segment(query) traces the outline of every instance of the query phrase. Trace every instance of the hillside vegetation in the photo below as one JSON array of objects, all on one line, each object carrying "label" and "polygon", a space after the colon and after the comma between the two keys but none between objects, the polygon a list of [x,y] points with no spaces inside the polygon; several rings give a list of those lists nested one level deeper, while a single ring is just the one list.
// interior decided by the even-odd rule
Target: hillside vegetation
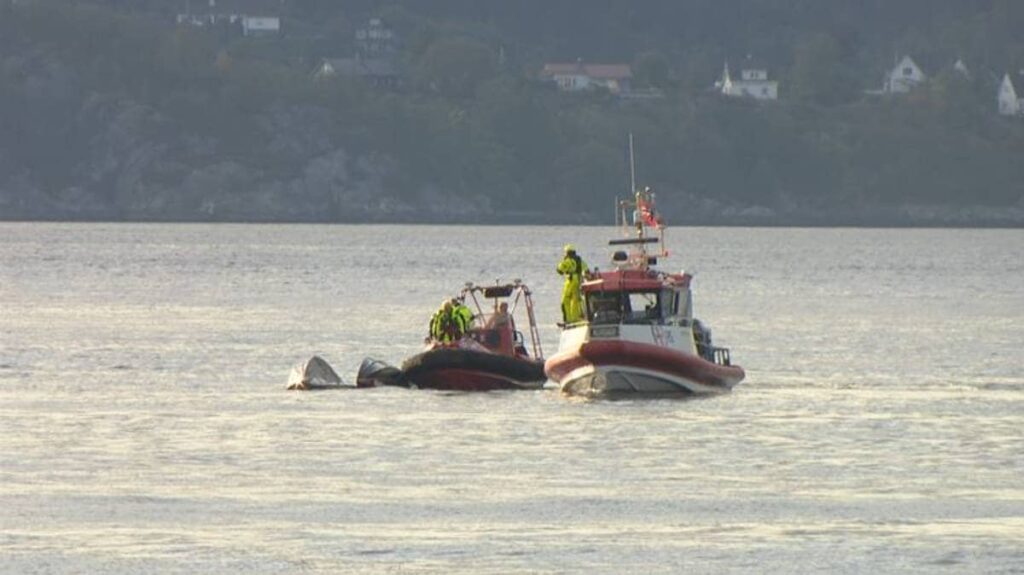
[{"label": "hillside vegetation", "polygon": [[[636,138],[638,180],[659,190],[662,208],[674,222],[699,224],[1020,225],[1024,222],[1024,119],[996,115],[996,89],[1007,71],[1024,92],[1024,3],[1013,0],[743,0],[567,0],[558,2],[485,0],[378,1],[288,0],[281,3],[281,35],[247,38],[231,27],[198,28],[174,25],[176,2],[138,1],[3,0],[0,4],[0,219],[220,220],[241,221],[368,221],[593,223],[609,221],[614,198],[628,191],[627,133]],[[353,32],[372,17],[382,17],[402,41],[395,57],[403,73],[400,89],[382,89],[342,76],[315,80],[313,71],[322,57],[351,56]],[[544,61],[631,63],[634,87],[659,89],[663,98],[628,100],[603,91],[562,93],[536,76]],[[737,65],[752,54],[780,81],[780,101],[764,103],[725,98],[710,90],[727,60]],[[896,55],[911,54],[931,78],[909,95],[870,96]],[[952,70],[957,58],[969,65],[969,77]]]}]

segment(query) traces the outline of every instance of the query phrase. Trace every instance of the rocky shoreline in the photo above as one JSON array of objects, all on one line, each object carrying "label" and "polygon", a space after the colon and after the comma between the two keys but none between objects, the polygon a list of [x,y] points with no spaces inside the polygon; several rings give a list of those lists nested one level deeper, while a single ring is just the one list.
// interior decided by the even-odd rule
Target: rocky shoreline
[{"label": "rocky shoreline", "polygon": [[[287,208],[275,211],[266,208],[279,207],[271,191],[287,189],[288,184],[275,182],[257,187],[260,198],[253,203],[227,198],[221,203],[213,199],[204,200],[203,208],[190,212],[163,209],[168,203],[157,201],[128,210],[107,204],[100,198],[80,188],[73,188],[45,201],[25,202],[0,189],[0,221],[134,222],[191,223],[295,223],[471,225],[608,225],[610,217],[607,212],[578,211],[570,215],[545,211],[500,210],[492,208],[482,201],[474,205],[452,197],[433,204],[413,205],[364,190],[339,195],[337,201],[304,208]],[[842,212],[779,210],[758,206],[705,206],[694,209],[678,208],[665,213],[667,220],[677,226],[956,228],[1024,228],[1024,206],[1001,208],[982,206],[955,207],[943,206],[903,206],[846,211]]]}]

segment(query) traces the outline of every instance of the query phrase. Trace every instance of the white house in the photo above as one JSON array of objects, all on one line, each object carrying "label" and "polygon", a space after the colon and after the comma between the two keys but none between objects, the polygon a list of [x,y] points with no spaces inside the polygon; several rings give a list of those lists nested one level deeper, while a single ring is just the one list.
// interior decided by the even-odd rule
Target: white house
[{"label": "white house", "polygon": [[614,94],[623,94],[630,91],[632,77],[631,66],[624,64],[587,64],[580,62],[574,63],[546,63],[540,73],[542,79],[553,80],[561,91],[579,91],[602,87]]},{"label": "white house", "polygon": [[280,19],[277,17],[261,16],[243,16],[242,21],[243,31],[243,35],[247,36],[264,35],[272,35],[280,32]]},{"label": "white house", "polygon": [[391,29],[379,18],[372,18],[365,27],[359,28],[355,33],[355,46],[357,53],[367,57],[377,57],[393,54],[398,51],[398,39],[396,33]]},{"label": "white house", "polygon": [[398,36],[380,18],[371,18],[367,25],[356,30],[353,38],[354,56],[350,57],[326,58],[322,60],[312,76],[318,80],[336,76],[358,78],[371,85],[380,88],[399,88],[402,83],[402,76],[396,56],[398,49]]},{"label": "white house", "polygon": [[336,76],[359,78],[371,85],[380,88],[398,88],[401,84],[401,76],[393,60],[386,58],[365,58],[358,56],[353,58],[324,58],[313,74],[315,80],[321,80]]},{"label": "white house", "polygon": [[727,61],[723,70],[722,78],[714,86],[724,95],[732,97],[752,98],[759,100],[778,100],[778,81],[768,80],[768,73],[766,69],[758,66],[748,65],[741,69],[739,79],[734,79],[731,74]]},{"label": "white house", "polygon": [[1012,116],[1024,114],[1024,99],[1019,98],[1017,94],[1010,75],[1006,73],[1003,78],[999,88],[997,97],[998,109],[999,114],[1007,116]]},{"label": "white house", "polygon": [[962,59],[957,59],[953,66],[953,70],[964,78],[968,80],[972,79],[972,75],[969,69],[965,63]]},{"label": "white house", "polygon": [[883,85],[882,93],[891,94],[903,94],[908,93],[916,86],[927,80],[927,77],[913,59],[908,56],[904,56],[886,75]]},{"label": "white house", "polygon": [[270,0],[196,0],[194,4],[190,1],[186,3],[186,12],[177,14],[177,24],[200,27],[220,25],[241,25],[243,35],[248,36],[279,34],[280,30],[280,18],[273,14],[279,10],[281,6]]}]

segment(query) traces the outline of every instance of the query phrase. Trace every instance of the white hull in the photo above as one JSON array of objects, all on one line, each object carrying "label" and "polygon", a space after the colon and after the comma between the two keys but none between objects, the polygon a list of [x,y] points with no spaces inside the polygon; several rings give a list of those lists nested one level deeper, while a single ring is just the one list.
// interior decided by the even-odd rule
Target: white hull
[{"label": "white hull", "polygon": [[572,371],[561,382],[561,391],[571,395],[592,396],[641,394],[652,395],[699,395],[718,394],[730,391],[730,387],[706,385],[688,379],[658,371],[628,366],[600,366],[588,365]]}]

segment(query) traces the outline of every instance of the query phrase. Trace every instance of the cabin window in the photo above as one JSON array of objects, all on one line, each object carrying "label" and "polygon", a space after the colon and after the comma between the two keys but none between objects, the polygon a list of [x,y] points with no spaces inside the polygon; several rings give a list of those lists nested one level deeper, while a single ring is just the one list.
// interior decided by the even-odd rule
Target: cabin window
[{"label": "cabin window", "polygon": [[622,309],[619,292],[597,292],[588,294],[586,299],[589,322],[596,324],[619,323],[621,318]]},{"label": "cabin window", "polygon": [[669,318],[678,314],[678,292],[668,289],[663,289],[660,293],[658,300],[659,308],[661,309],[660,318]]},{"label": "cabin window", "polygon": [[628,294],[628,298],[624,303],[628,304],[628,312],[624,308],[624,313],[627,322],[636,323],[643,323],[660,320],[663,316],[659,292],[633,292]]},{"label": "cabin window", "polygon": [[587,295],[586,303],[589,321],[594,324],[627,323],[660,323],[663,318],[672,315],[673,298],[670,291],[645,291],[641,292],[596,292]]},{"label": "cabin window", "polygon": [[676,303],[675,315],[680,318],[680,321],[685,325],[692,316],[692,305],[690,297],[690,292],[688,289],[678,292],[676,295],[677,302]]}]

